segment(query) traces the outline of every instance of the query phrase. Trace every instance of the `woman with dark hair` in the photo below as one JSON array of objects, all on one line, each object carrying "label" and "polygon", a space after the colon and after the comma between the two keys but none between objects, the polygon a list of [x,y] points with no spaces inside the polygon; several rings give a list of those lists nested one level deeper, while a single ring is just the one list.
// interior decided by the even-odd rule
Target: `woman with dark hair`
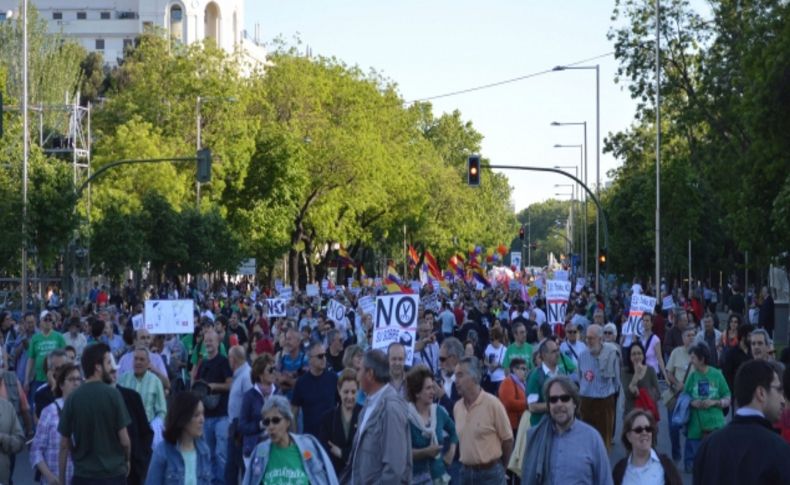
[{"label": "woman with dark hair", "polygon": [[738,347],[739,342],[738,329],[741,324],[741,316],[736,314],[729,315],[728,325],[721,337],[722,341],[722,346],[724,350],[722,353],[722,360],[723,362],[725,353],[730,350]]},{"label": "woman with dark hair", "polygon": [[[72,363],[65,363],[59,367],[55,374],[55,387],[54,391],[55,401],[43,409],[36,428],[36,432],[30,450],[30,464],[41,473],[41,483],[45,485],[49,483],[58,483],[59,470],[58,455],[60,444],[60,436],[58,429],[60,414],[65,400],[82,382],[82,377],[78,366]],[[66,475],[66,481],[70,482],[73,472],[73,463],[71,457],[68,457]]]},{"label": "woman with dark hair", "polygon": [[275,394],[277,390],[275,385],[276,369],[274,358],[271,354],[262,354],[256,358],[252,365],[251,376],[253,387],[246,392],[243,397],[239,425],[239,430],[242,435],[242,452],[245,466],[249,464],[251,451],[264,437],[264,430],[260,418],[260,411],[266,399]]},{"label": "woman with dark hair", "polygon": [[146,485],[177,485],[210,483],[212,475],[210,451],[203,438],[204,409],[201,399],[193,392],[182,392],[174,395],[169,404],[164,427],[163,440],[154,451],[148,471]]},{"label": "woman with dark hair", "polygon": [[616,463],[613,470],[613,480],[615,485],[679,485],[683,483],[679,472],[670,458],[663,454],[657,453],[656,448],[658,427],[651,413],[641,409],[635,409],[626,415],[624,421],[621,440],[629,454]]},{"label": "woman with dark hair", "polygon": [[711,354],[706,343],[702,342],[695,345],[689,350],[692,369],[684,387],[684,391],[691,396],[690,411],[690,416],[687,428],[687,437],[684,456],[685,468],[687,472],[691,472],[696,452],[703,438],[714,431],[726,425],[723,409],[728,407],[730,403],[730,389],[721,371],[710,364]]},{"label": "woman with dark hair", "polygon": [[523,413],[527,410],[527,396],[525,391],[527,372],[527,364],[525,360],[519,357],[511,359],[509,367],[509,375],[502,382],[498,391],[498,396],[502,402],[506,410],[515,436]]},{"label": "woman with dark hair", "polygon": [[627,357],[622,368],[622,374],[621,381],[624,387],[624,413],[626,414],[632,410],[637,402],[644,406],[646,397],[652,398],[655,413],[657,410],[657,404],[660,398],[660,391],[657,376],[655,370],[651,366],[646,363],[645,349],[642,343],[638,340],[634,340],[631,346],[627,348]]}]

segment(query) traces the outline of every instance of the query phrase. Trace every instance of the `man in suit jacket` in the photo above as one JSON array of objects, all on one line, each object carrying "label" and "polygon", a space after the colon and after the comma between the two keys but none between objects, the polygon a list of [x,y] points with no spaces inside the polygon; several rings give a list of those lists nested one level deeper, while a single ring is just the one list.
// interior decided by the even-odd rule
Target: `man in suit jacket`
[{"label": "man in suit jacket", "polygon": [[359,373],[360,384],[367,397],[365,404],[361,412],[352,450],[350,463],[342,479],[342,483],[353,483],[353,485],[381,484],[410,484],[412,476],[412,458],[411,441],[406,403],[388,383],[390,377],[388,359],[385,353],[380,350],[371,350],[365,353]]}]

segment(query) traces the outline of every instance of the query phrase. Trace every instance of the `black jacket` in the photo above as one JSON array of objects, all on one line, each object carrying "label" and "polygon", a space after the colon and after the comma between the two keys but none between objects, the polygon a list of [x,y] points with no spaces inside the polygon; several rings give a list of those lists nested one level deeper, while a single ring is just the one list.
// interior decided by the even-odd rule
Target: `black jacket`
[{"label": "black jacket", "polygon": [[[321,421],[319,440],[329,455],[337,475],[340,476],[348,462],[362,406],[358,404],[354,407],[349,428],[348,436],[345,435],[342,420],[341,404],[324,414]],[[341,449],[342,453],[342,458],[337,458],[331,453],[329,445],[330,441]]]},{"label": "black jacket", "polygon": [[136,485],[144,483],[152,453],[153,432],[147,418],[141,396],[134,390],[119,385],[115,386],[121,394],[132,422],[127,428],[131,444],[131,470],[127,479],[127,485]]},{"label": "black jacket", "polygon": [[731,423],[720,430],[713,433],[703,441],[695,458],[693,480],[694,485],[744,485],[790,485],[790,447],[772,427],[767,419],[757,416],[740,416],[736,414]]},{"label": "black jacket", "polygon": [[[658,454],[664,473],[664,481],[665,485],[682,485],[683,483],[682,478],[673,461],[664,454]],[[627,466],[628,460],[630,455],[627,455],[615,464],[613,471],[613,480],[615,485],[621,485],[623,481]]]}]

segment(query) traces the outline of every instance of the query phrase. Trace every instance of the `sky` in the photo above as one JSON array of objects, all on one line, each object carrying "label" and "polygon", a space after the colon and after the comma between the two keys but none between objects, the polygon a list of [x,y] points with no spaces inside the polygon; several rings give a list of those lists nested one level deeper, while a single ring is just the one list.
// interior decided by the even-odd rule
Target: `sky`
[{"label": "sky", "polygon": [[[636,108],[624,84],[614,82],[617,67],[607,35],[615,0],[496,0],[489,2],[462,0],[402,0],[389,2],[366,0],[247,0],[245,27],[251,34],[259,23],[260,40],[269,45],[278,36],[292,41],[296,36],[317,55],[333,56],[350,65],[374,69],[396,82],[404,100],[412,101],[536,73],[601,56],[579,65],[600,67],[600,142],[602,151],[605,136],[629,128]],[[435,115],[456,110],[484,136],[481,154],[493,164],[527,166],[580,166],[583,173],[581,148],[554,148],[554,144],[579,145],[584,141],[582,126],[551,127],[551,122],[587,122],[587,185],[594,186],[596,175],[596,83],[594,70],[575,70],[543,74],[502,86],[432,100]],[[570,188],[554,186],[573,182],[559,175],[521,171],[506,171],[513,190],[512,201],[517,212],[532,203],[552,198],[569,198]],[[600,174],[602,185],[609,179],[606,173],[620,164],[612,156],[600,153]]]}]

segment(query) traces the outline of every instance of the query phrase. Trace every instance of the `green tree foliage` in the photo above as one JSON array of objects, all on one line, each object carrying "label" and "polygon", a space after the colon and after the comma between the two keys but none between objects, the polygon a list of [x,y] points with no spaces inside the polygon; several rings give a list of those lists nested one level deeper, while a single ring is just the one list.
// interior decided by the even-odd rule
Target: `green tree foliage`
[{"label": "green tree foliage", "polygon": [[[525,239],[524,244],[528,244],[527,238],[537,247],[531,251],[532,266],[543,266],[547,264],[550,253],[554,253],[555,257],[566,253],[567,243],[566,238],[565,221],[569,218],[570,201],[565,201],[554,199],[549,199],[545,201],[532,204],[518,213],[517,217],[519,224],[531,224],[531,230],[525,229]],[[511,251],[522,251],[522,241],[516,236],[511,245]],[[523,253],[522,259],[527,262],[527,256]]]}]

